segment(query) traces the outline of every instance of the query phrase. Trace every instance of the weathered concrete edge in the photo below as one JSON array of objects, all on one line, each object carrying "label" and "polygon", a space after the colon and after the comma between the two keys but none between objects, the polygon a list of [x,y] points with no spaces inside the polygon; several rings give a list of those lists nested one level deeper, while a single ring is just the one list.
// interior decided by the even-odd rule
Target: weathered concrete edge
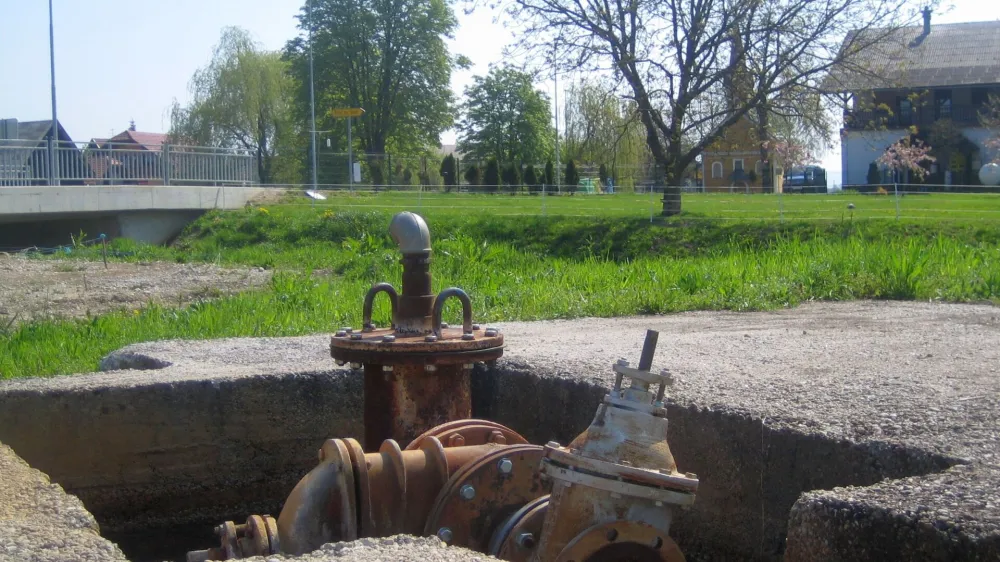
[{"label": "weathered concrete edge", "polygon": [[0,560],[16,560],[20,562],[112,560],[126,560],[125,556],[116,545],[100,536],[98,524],[79,499],[65,492],[61,486],[51,483],[48,476],[30,466],[7,446],[0,442]]}]

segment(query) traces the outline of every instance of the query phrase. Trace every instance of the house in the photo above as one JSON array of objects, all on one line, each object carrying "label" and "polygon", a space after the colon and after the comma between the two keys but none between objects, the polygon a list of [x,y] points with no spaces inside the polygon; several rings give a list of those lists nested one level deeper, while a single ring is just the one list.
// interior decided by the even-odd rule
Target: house
[{"label": "house", "polygon": [[[939,185],[976,185],[980,167],[991,159],[985,143],[1000,132],[984,126],[980,114],[990,95],[1000,95],[1000,21],[932,25],[932,12],[925,8],[922,26],[910,26],[891,31],[869,30],[883,35],[845,37],[844,48],[855,41],[872,46],[860,50],[833,69],[824,84],[826,90],[840,94],[845,103],[844,120],[841,136],[843,186],[868,184],[869,170],[888,146],[908,135],[931,146],[936,162],[927,166],[929,173],[924,183]],[[884,181],[892,181],[891,174],[876,165],[872,170]],[[902,182],[916,182],[912,177],[894,178]]]},{"label": "house", "polygon": [[0,122],[0,180],[0,186],[35,185],[47,185],[49,181],[49,160],[48,143],[50,138],[56,139],[56,172],[62,184],[79,183],[84,165],[80,152],[72,139],[60,122],[53,127],[52,120],[30,121],[20,122],[16,119],[5,119]]},{"label": "house", "polygon": [[108,139],[92,139],[88,146],[88,159],[94,178],[93,182],[136,184],[145,185],[162,184],[163,171],[162,166],[163,149],[167,142],[168,136],[164,134],[137,131],[133,122],[128,129]]}]

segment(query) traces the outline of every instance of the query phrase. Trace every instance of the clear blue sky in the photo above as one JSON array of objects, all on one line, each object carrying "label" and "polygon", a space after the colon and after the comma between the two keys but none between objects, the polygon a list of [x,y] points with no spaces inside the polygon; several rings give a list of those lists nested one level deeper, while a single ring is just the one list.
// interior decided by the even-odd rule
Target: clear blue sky
[{"label": "clear blue sky", "polygon": [[[117,0],[54,0],[56,78],[59,119],[77,142],[120,132],[134,119],[139,130],[164,133],[169,125],[169,107],[175,98],[183,104],[188,98],[188,83],[194,71],[207,62],[224,26],[239,26],[249,30],[266,48],[277,49],[298,33],[295,17],[303,0],[189,0],[157,1]],[[47,0],[0,0],[0,117],[14,117],[24,121],[51,117],[49,69],[48,8]],[[509,42],[511,35],[486,14],[466,15],[458,8],[460,27],[450,48],[469,57],[476,63],[473,69],[454,74],[451,87],[459,94],[474,74],[484,74],[490,64],[500,60],[503,46]],[[948,11],[933,18],[936,23],[1000,19],[1000,1],[956,0]],[[833,177],[839,177],[839,149],[823,160]],[[454,132],[447,132],[441,142],[454,142]],[[552,95],[551,81],[537,84]]]}]

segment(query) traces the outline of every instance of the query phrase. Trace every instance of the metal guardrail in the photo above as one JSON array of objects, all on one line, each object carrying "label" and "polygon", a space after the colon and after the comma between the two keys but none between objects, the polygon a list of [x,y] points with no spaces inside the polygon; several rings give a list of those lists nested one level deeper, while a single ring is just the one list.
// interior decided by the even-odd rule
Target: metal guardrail
[{"label": "metal guardrail", "polygon": [[[92,143],[81,144],[65,142],[53,143],[51,147],[47,141],[0,140],[0,186],[25,186],[58,184],[69,185],[172,185],[195,184],[222,185],[259,185],[257,160],[255,155],[243,150],[163,144],[155,146],[120,143],[96,146]],[[50,175],[49,149],[55,151],[55,168]]]}]

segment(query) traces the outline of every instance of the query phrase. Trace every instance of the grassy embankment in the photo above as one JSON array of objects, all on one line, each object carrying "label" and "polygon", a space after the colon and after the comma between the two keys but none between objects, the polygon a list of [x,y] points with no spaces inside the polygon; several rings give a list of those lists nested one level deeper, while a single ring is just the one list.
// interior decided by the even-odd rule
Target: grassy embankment
[{"label": "grassy embankment", "polygon": [[[515,218],[442,209],[424,209],[432,230],[435,252],[432,267],[436,290],[457,285],[470,292],[479,321],[494,321],[658,313],[698,309],[756,310],[795,305],[803,301],[869,298],[968,301],[1000,301],[1000,226],[990,222],[952,221],[743,221],[719,222],[682,218],[651,226],[647,218],[618,216],[579,218],[560,216]],[[337,212],[337,201],[319,205],[284,205],[226,213],[210,213],[194,224],[173,248],[142,246],[119,240],[111,245],[119,259],[197,261],[270,267],[279,270],[269,288],[179,309],[155,306],[77,321],[50,321],[25,325],[0,337],[0,378],[49,375],[93,370],[101,356],[130,343],[160,339],[296,335],[359,324],[363,294],[372,283],[385,280],[399,283],[398,255],[387,234],[390,212]],[[389,307],[382,301],[376,308],[376,322],[386,324]],[[458,318],[457,306],[452,302],[446,316]],[[96,258],[96,249],[76,254]],[[309,275],[309,270],[322,270],[330,275]]]}]

